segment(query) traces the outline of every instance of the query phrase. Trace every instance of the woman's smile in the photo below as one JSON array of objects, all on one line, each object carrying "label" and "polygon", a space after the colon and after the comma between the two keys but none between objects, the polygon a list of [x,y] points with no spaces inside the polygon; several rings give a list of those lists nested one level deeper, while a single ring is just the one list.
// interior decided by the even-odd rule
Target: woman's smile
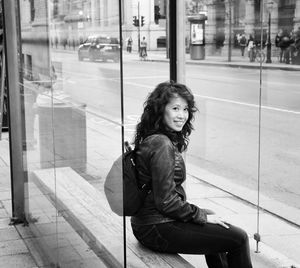
[{"label": "woman's smile", "polygon": [[164,118],[164,122],[168,128],[172,130],[177,132],[181,131],[185,124],[188,119],[189,113],[188,104],[186,100],[179,96],[172,98],[165,108]]}]

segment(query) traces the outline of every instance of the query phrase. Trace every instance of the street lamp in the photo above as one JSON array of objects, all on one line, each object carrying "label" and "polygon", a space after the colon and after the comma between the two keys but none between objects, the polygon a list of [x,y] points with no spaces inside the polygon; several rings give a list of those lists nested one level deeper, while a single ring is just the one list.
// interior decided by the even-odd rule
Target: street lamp
[{"label": "street lamp", "polygon": [[268,11],[268,32],[267,49],[267,56],[266,63],[272,63],[271,56],[271,45],[272,47],[271,40],[271,12],[273,8],[274,4],[275,3],[271,0],[266,3],[266,7]]}]

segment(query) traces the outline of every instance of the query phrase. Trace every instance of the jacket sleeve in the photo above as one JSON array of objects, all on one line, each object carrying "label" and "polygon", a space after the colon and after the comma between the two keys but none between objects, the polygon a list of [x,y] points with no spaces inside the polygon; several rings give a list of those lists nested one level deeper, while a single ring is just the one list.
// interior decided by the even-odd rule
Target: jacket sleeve
[{"label": "jacket sleeve", "polygon": [[163,214],[169,217],[185,222],[192,221],[199,224],[204,224],[207,220],[207,215],[206,211],[201,209],[195,205],[191,204],[184,200],[176,190],[176,185],[174,180],[175,166],[175,149],[172,143],[167,137],[163,138],[160,137],[152,142],[151,147],[155,149],[151,152],[150,162],[150,166],[152,178],[152,189],[154,197],[154,201],[157,209]]}]

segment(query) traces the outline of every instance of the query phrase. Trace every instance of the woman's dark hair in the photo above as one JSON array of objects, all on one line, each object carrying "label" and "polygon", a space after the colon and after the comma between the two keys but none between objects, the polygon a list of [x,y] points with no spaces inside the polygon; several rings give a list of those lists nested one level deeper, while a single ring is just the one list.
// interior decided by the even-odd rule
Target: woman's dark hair
[{"label": "woman's dark hair", "polygon": [[[167,135],[177,146],[180,152],[186,150],[188,145],[189,140],[188,138],[191,133],[193,129],[192,122],[194,119],[194,113],[198,110],[195,106],[194,97],[189,89],[185,85],[171,81],[169,82],[165,82],[158,84],[154,90],[150,93],[147,99],[144,104],[144,110],[141,119],[136,128],[136,132],[134,142],[136,148],[146,137],[147,137],[153,134],[157,134],[159,133]],[[163,121],[165,109],[166,105],[170,102],[171,98],[178,96],[186,100],[188,104],[188,108],[189,114],[187,121],[183,127],[182,131],[178,132],[171,131],[167,128]]]}]

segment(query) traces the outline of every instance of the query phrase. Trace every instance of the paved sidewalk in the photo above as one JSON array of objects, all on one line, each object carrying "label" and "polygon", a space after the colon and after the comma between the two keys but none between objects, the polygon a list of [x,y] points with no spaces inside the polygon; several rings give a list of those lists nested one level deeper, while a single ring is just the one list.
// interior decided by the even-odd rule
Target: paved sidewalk
[{"label": "paved sidewalk", "polygon": [[[224,54],[224,55],[220,54],[211,56],[205,56],[205,58],[201,60],[192,60],[191,55],[187,53],[185,58],[186,64],[193,65],[220,66],[223,66],[241,68],[253,68],[255,69],[260,68],[260,62],[256,61],[251,63],[247,55],[243,56],[240,55],[240,50],[236,49],[233,49],[232,54],[230,60],[228,59],[228,55]],[[261,65],[263,69],[274,69],[281,70],[300,71],[300,65],[296,65],[283,63],[278,62],[277,57],[272,57],[272,63],[268,63],[264,62]],[[149,61],[165,61],[165,62],[169,61],[166,54],[166,51],[149,51],[147,59]],[[123,51],[123,56],[124,60],[140,60],[140,59],[136,51],[131,53]]]},{"label": "paved sidewalk", "polygon": [[[270,63],[263,62],[261,65],[259,61],[250,62],[249,58],[246,52],[244,56],[240,56],[240,50],[235,48],[232,51],[232,55],[229,61],[228,56],[225,51],[221,54],[210,56],[205,56],[205,58],[201,60],[192,60],[191,55],[187,52],[185,58],[186,64],[193,65],[219,66],[224,66],[236,68],[248,68],[255,69],[260,68],[260,64],[262,67],[262,69],[281,70],[296,71],[300,71],[300,65],[297,65],[282,63],[279,62],[277,57],[272,57]],[[159,51],[148,51],[147,61],[168,62],[169,60],[164,49]],[[139,54],[135,51],[129,53],[125,50],[123,50],[123,61],[140,61]],[[77,47],[75,50],[72,48],[62,49],[64,48],[60,47],[52,50],[54,51],[68,53],[77,55]]]},{"label": "paved sidewalk", "polygon": [[27,268],[39,267],[38,266],[35,260],[39,257],[33,258],[33,255],[35,251],[30,249],[30,240],[31,236],[28,228],[21,225],[14,226],[9,224],[12,216],[11,199],[10,170],[9,147],[8,133],[2,133],[2,138],[0,141],[0,268],[20,268],[18,267]]},{"label": "paved sidewalk", "polygon": [[[241,200],[204,182],[201,181],[189,174],[187,186],[187,192],[188,196],[191,201],[204,207],[209,207],[229,221],[245,229],[249,235],[252,257],[254,268],[277,268],[300,267],[299,263],[300,233],[300,229],[288,224],[284,221],[265,212],[261,212],[261,218],[260,229],[267,233],[266,238],[266,244],[263,240],[259,245],[260,254],[256,253],[256,243],[252,236],[256,231],[256,208],[248,203]],[[11,210],[10,176],[9,163],[9,147],[8,134],[5,132],[0,143],[0,243],[0,268],[21,267],[48,267],[39,255],[33,243],[33,237],[28,228],[21,225],[14,226],[10,226]],[[182,255],[197,267],[201,268],[205,268],[206,266],[203,256]],[[278,229],[278,233],[273,229]],[[294,257],[294,261],[291,257]]]},{"label": "paved sidewalk", "polygon": [[[244,56],[240,56],[240,50],[235,48],[232,51],[232,55],[229,62],[228,56],[225,51],[221,54],[211,56],[207,56],[202,60],[192,60],[191,55],[187,52],[185,58],[186,64],[193,65],[219,66],[224,66],[236,68],[251,68],[255,69],[260,68],[260,62],[256,61],[251,63],[249,59],[246,52]],[[263,69],[284,70],[293,71],[300,71],[300,65],[297,65],[282,63],[279,62],[277,57],[272,57],[271,59],[272,63],[268,63],[264,62],[261,65]],[[167,57],[165,50],[159,50],[157,51],[148,51],[147,61],[168,62],[169,60]],[[139,55],[136,50],[129,54],[124,48],[123,53],[123,61],[140,61]],[[56,48],[52,48],[54,51],[73,54],[77,54],[77,48],[73,49],[72,47],[70,48],[64,49],[61,47]]]},{"label": "paved sidewalk", "polygon": [[[265,211],[261,211],[260,222],[260,228],[262,236],[262,241],[259,245],[259,254],[255,253],[256,249],[256,243],[252,235],[257,232],[256,225],[257,227],[256,217],[257,211],[255,207],[248,202],[238,198],[238,192],[242,191],[244,195],[248,194],[247,189],[243,189],[229,184],[221,178],[210,178],[211,175],[194,167],[188,167],[189,177],[187,187],[188,196],[191,201],[200,205],[212,208],[233,224],[240,226],[246,230],[249,235],[254,268],[300,268],[300,228]],[[10,169],[8,133],[3,133],[0,143],[0,260],[0,268],[21,267],[47,267],[39,255],[34,247],[33,241],[33,237],[28,228],[21,225],[13,226],[9,225],[11,214]],[[229,63],[226,57],[218,56],[209,56],[204,60],[191,60],[189,54],[186,55],[186,63],[189,64],[217,65],[244,68],[259,68],[259,63],[250,63],[248,58],[239,56],[235,53],[232,57]],[[262,67],[270,69],[300,71],[300,65],[289,65],[282,63],[276,63],[275,58],[272,64],[263,63]],[[150,51],[148,54],[148,60],[153,61],[168,61],[164,52]],[[124,50],[124,60],[139,61],[139,58],[136,52],[129,54]],[[184,255],[193,263],[198,262],[200,258]],[[224,191],[212,186],[212,181],[217,182],[216,185],[221,185]],[[71,50],[63,50],[59,49],[57,51],[76,54],[78,52]],[[293,216],[298,220],[299,214],[294,214],[294,211],[288,211],[288,214]],[[195,267],[206,268],[203,257],[201,264]],[[199,174],[206,178],[206,182],[198,180]],[[274,200],[271,200],[270,204],[274,204]],[[283,207],[277,207],[277,209],[283,209]]]}]

